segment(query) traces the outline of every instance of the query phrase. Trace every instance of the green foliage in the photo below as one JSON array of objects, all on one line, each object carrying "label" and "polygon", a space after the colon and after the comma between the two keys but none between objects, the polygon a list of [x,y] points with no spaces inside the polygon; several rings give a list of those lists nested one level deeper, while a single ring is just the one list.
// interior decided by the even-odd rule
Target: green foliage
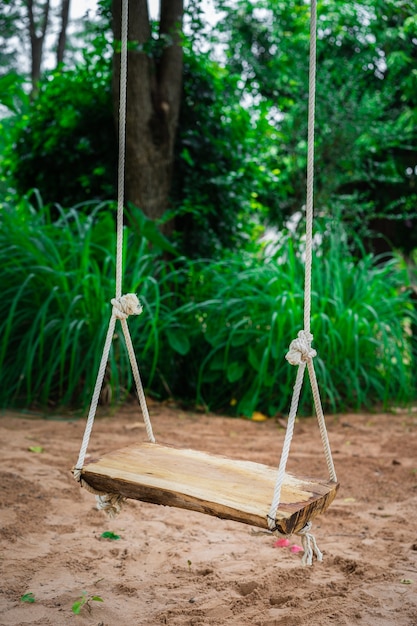
[{"label": "green foliage", "polygon": [[[295,374],[284,358],[290,342],[302,327],[304,278],[302,237],[282,234],[274,252],[258,248],[258,253],[232,254],[220,261],[201,260],[187,261],[181,257],[167,262],[155,240],[151,247],[125,229],[125,292],[138,293],[144,313],[129,324],[143,379],[149,394],[160,399],[171,395],[191,405],[200,404],[211,410],[249,416],[256,410],[271,415],[288,410]],[[114,296],[115,242],[113,218],[105,206],[68,210],[54,223],[46,207],[34,209],[26,198],[15,208],[4,204],[0,213],[0,279],[4,289],[0,312],[0,370],[3,383],[0,398],[1,405],[85,406],[90,401],[107,330],[110,311],[109,301]],[[415,339],[410,333],[417,320],[407,291],[408,277],[396,259],[377,259],[368,254],[355,258],[350,254],[345,233],[333,219],[322,227],[316,248],[313,277],[312,328],[318,353],[315,362],[325,408],[332,410],[411,401],[415,396]],[[103,400],[122,401],[134,388],[123,338],[118,328],[112,347],[104,387]],[[311,412],[310,388],[306,382],[299,412]]]},{"label": "green foliage", "polygon": [[88,595],[87,592],[83,591],[81,596],[79,600],[75,602],[72,606],[72,612],[77,615],[80,613],[84,606],[90,614],[92,610],[91,602],[105,602],[100,596],[94,595]]},{"label": "green foliage", "polygon": [[24,7],[14,0],[2,0],[0,15],[0,69],[3,70],[3,68],[10,71],[16,70],[18,66],[18,55],[20,51],[20,47],[22,40],[22,35],[19,22],[23,17],[23,13]]},{"label": "green foliage", "polygon": [[[115,294],[115,244],[114,205],[91,203],[65,211],[57,205],[53,211],[43,205],[39,195],[35,193],[32,199],[24,196],[16,208],[12,203],[3,203],[0,213],[0,273],[3,290],[0,355],[0,367],[4,384],[0,393],[0,404],[78,405],[85,406],[90,399],[104,343],[110,312],[110,300]],[[172,245],[154,228],[145,228],[140,238],[129,233],[125,241],[127,251],[124,262],[128,270],[126,281],[129,285],[127,292],[141,292],[147,320],[145,329],[136,327],[135,338],[140,333],[138,348],[143,350],[146,376],[152,382],[157,368],[158,344],[160,329],[158,315],[161,305],[162,291],[174,288],[169,271],[162,271],[161,251],[171,251]],[[123,400],[132,386],[132,375],[123,339],[119,334],[113,344],[104,391],[106,397],[116,401]],[[61,215],[57,221],[53,217],[57,212]]]},{"label": "green foliage", "polygon": [[[383,250],[390,247],[381,239],[375,242],[375,232],[407,252],[417,245],[415,172],[417,136],[415,97],[416,75],[414,70],[416,54],[416,3],[390,0],[366,0],[359,2],[321,0],[318,4],[316,131],[316,205],[323,211],[332,212],[335,203],[344,205],[344,219],[351,222],[354,230],[360,226],[370,248]],[[306,159],[309,27],[309,4],[293,0],[288,2],[263,0],[259,2],[218,0],[217,5],[224,13],[219,28],[227,45],[228,67],[246,82],[245,90],[268,108],[276,129],[276,166],[279,171],[279,200],[269,213],[272,221],[279,224],[304,204]]]},{"label": "green foliage", "polygon": [[29,103],[29,98],[24,88],[26,80],[23,76],[13,71],[11,71],[6,74],[0,76],[0,104],[10,111],[16,113],[20,113],[28,107]]},{"label": "green foliage", "polygon": [[[176,230],[175,243],[180,250],[189,256],[220,256],[222,249],[246,245],[259,231],[262,217],[276,201],[276,185],[278,181],[274,164],[266,164],[267,148],[263,149],[272,130],[264,114],[259,114],[256,122],[251,112],[240,103],[241,94],[235,77],[203,53],[195,54],[185,42],[184,89],[171,195],[172,211],[166,215],[166,220],[175,215]],[[3,169],[20,195],[36,187],[47,205],[59,202],[64,208],[90,199],[101,200],[115,197],[116,145],[111,103],[109,61],[98,58],[94,45],[81,64],[74,70],[62,69],[51,73],[41,84],[38,97],[22,115],[16,117],[15,126],[3,159]],[[130,206],[133,227],[138,227],[134,214],[138,210]]]},{"label": "green foliage", "polygon": [[128,204],[128,214],[129,224],[136,235],[139,241],[143,238],[150,242],[159,249],[173,256],[178,256],[178,251],[160,231],[156,223],[145,215],[142,210],[129,203]]},{"label": "green foliage", "polygon": [[20,602],[31,603],[35,603],[35,597],[33,593],[32,592],[28,592],[21,596],[20,600],[22,601]]},{"label": "green foliage", "polygon": [[264,116],[258,112],[258,118],[256,122],[249,109],[241,104],[242,92],[238,85],[238,77],[234,76],[206,53],[195,53],[186,45],[184,51],[184,83],[171,196],[179,247],[189,257],[219,257],[224,249],[239,248],[251,241],[259,232],[259,224],[269,208],[274,205],[276,176],[266,164],[260,137],[264,137],[264,143],[270,129]]},{"label": "green foliage", "polygon": [[[309,25],[309,3],[292,0],[215,0],[221,19],[214,29],[205,24],[200,2],[188,2],[189,35],[184,44],[184,91],[178,137],[169,217],[176,216],[176,242],[181,252],[191,257],[221,257],[223,249],[241,248],[254,240],[266,222],[281,227],[293,213],[299,211],[305,200]],[[409,253],[417,244],[416,180],[417,110],[415,105],[417,20],[415,0],[364,0],[358,2],[323,0],[318,1],[318,46],[315,203],[321,213],[330,213],[343,206],[343,219],[363,237],[368,249],[381,250],[392,245]],[[27,109],[21,105],[24,92],[13,71],[0,78],[0,102],[17,112],[14,139],[8,140],[10,121],[2,122],[2,140],[9,144],[1,164],[21,195],[36,186],[46,202],[69,206],[91,199],[107,199],[115,197],[116,149],[110,92],[111,2],[101,0],[98,21],[85,21],[83,61],[74,69],[50,73],[42,83],[39,98]],[[7,0],[2,23],[9,44],[22,8]],[[156,59],[166,43],[156,37],[157,24],[152,24],[153,36],[143,49]],[[212,45],[221,43],[221,55]]]},{"label": "green foliage", "polygon": [[388,256],[378,257],[364,253],[357,258],[350,255],[346,244],[347,238],[346,232],[332,220],[328,224],[321,257],[316,261],[313,274],[314,293],[312,307],[313,312],[311,323],[320,351],[319,358],[315,359],[318,377],[325,390],[327,403],[333,411],[338,407],[371,407],[379,403],[388,406],[394,399],[401,403],[409,401],[415,397],[415,377],[413,367],[417,353],[416,337],[412,335],[412,327],[417,320],[410,293],[406,288],[409,283],[406,268],[399,258]]},{"label": "green foliage", "polygon": [[110,199],[115,197],[115,177],[117,152],[112,110],[109,63],[100,61],[93,66],[85,64],[74,70],[52,72],[40,86],[38,97],[32,102],[28,111],[16,120],[13,143],[8,146],[3,163],[3,167],[19,194],[23,195],[33,188],[38,188],[45,203],[60,202],[62,206],[71,206],[81,201],[90,200]]},{"label": "green foliage", "polygon": [[[14,403],[71,404],[80,393],[86,403],[85,394],[92,389],[94,376],[90,369],[97,367],[104,340],[106,320],[110,314],[108,304],[109,294],[106,289],[114,283],[114,255],[107,251],[115,248],[113,219],[105,212],[101,215],[90,205],[91,216],[81,217],[76,210],[70,211],[57,222],[51,220],[50,212],[39,202],[36,209],[23,197],[18,207],[3,205],[0,215],[1,261],[1,279],[5,296],[1,329],[0,367],[3,378],[2,402]],[[118,398],[124,393],[121,389]]]},{"label": "green foliage", "polygon": [[14,135],[14,126],[15,118],[27,114],[29,107],[29,97],[25,90],[26,81],[24,77],[14,71],[10,71],[0,77],[0,108],[4,114],[0,119],[0,195],[6,194],[9,186],[9,183],[1,170],[4,163],[4,156],[7,151],[10,151],[10,147],[13,143]]},{"label": "green foliage", "polygon": [[[184,42],[184,89],[171,200],[177,228],[173,246],[138,208],[130,207],[124,260],[127,291],[138,292],[145,312],[130,324],[144,382],[156,398],[171,396],[215,410],[250,416],[256,409],[270,415],[288,410],[295,374],[283,357],[302,324],[303,288],[303,240],[283,230],[275,247],[262,250],[256,240],[266,221],[283,227],[304,203],[307,124],[309,5],[298,0],[216,1],[222,16],[218,29],[227,63],[216,61],[204,50],[209,34],[204,29],[200,4],[192,0],[189,10],[193,20],[189,42]],[[377,248],[375,230],[408,253],[417,244],[416,213],[416,29],[415,2],[319,0],[315,203],[320,214],[332,218],[323,222],[316,244],[313,281],[312,329],[318,354],[315,362],[325,407],[332,410],[415,399],[415,313],[407,288],[410,280],[401,262],[393,257],[375,257],[362,251]],[[109,301],[114,294],[114,220],[108,204],[94,202],[115,197],[116,147],[111,102],[109,36],[110,2],[100,1],[103,28],[89,28],[83,61],[76,69],[51,72],[42,84],[38,99],[29,105],[21,78],[13,72],[0,77],[0,102],[16,115],[1,122],[2,171],[11,176],[21,198],[12,201],[3,175],[2,194],[9,199],[0,206],[0,277],[4,295],[0,307],[1,404],[86,405],[90,399],[110,315]],[[106,374],[103,399],[122,402],[134,387],[122,335],[117,330]],[[301,401],[301,412],[311,412],[307,380]],[[162,50],[151,40],[145,51],[156,57]],[[45,206],[38,195],[24,196],[33,186],[40,190]],[[350,227],[349,238],[340,226],[340,216]],[[9,28],[12,2],[6,2]]]},{"label": "green foliage", "polygon": [[[189,293],[190,304],[183,307],[188,316],[186,326],[192,329],[189,338],[192,347],[188,360],[183,366],[186,370],[185,380],[196,381],[195,393],[199,402],[212,409],[225,411],[233,404],[237,414],[251,415],[256,409],[270,415],[288,410],[295,374],[284,359],[289,344],[302,326],[303,284],[302,250],[289,235],[278,252],[273,258],[232,258],[223,262],[196,266],[190,274]],[[371,406],[377,402],[408,401],[414,394],[411,363],[412,351],[409,334],[411,321],[416,318],[408,295],[401,289],[407,278],[394,259],[380,263],[370,255],[354,260],[341,240],[340,231],[333,226],[334,232],[324,233],[325,239],[315,263],[313,279],[312,329],[319,354],[315,360],[325,407],[333,411],[348,407]],[[301,412],[311,411],[310,393],[303,393]]]},{"label": "green foliage", "polygon": [[101,538],[108,539],[112,541],[118,540],[120,539],[120,535],[118,535],[110,531],[106,531],[101,534]]}]

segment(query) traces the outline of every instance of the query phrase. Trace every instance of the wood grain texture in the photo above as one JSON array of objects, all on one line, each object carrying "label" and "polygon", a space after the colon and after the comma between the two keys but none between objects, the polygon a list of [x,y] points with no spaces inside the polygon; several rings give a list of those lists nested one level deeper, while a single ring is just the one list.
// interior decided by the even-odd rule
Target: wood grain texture
[{"label": "wood grain texture", "polygon": [[[267,515],[271,506],[277,473],[277,469],[253,462],[236,460],[187,449],[181,449],[149,443],[140,443],[110,453],[97,460],[92,460],[82,469],[82,478],[96,490],[109,493],[118,493],[125,497],[157,504],[187,509],[267,529]],[[324,480],[287,475],[282,490],[281,501],[276,518],[277,529],[284,534],[291,534],[301,529],[307,522],[326,510],[335,497],[338,484]]]}]

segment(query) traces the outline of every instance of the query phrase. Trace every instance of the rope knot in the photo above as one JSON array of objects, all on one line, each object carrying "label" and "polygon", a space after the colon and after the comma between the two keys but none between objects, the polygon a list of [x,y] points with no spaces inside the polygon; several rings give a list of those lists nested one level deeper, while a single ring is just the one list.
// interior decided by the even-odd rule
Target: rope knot
[{"label": "rope knot", "polygon": [[313,339],[313,335],[309,332],[304,330],[298,331],[297,339],[293,340],[290,345],[289,350],[286,356],[287,361],[292,365],[300,365],[309,361],[317,355],[317,353],[311,346]]},{"label": "rope knot", "polygon": [[314,535],[310,532],[312,527],[312,523],[310,520],[303,528],[296,533],[297,535],[301,537],[302,545],[304,550],[304,554],[302,560],[302,565],[312,565],[313,560],[313,556],[316,555],[318,561],[323,561],[323,555],[318,546]]},{"label": "rope knot", "polygon": [[96,499],[97,509],[102,510],[106,512],[109,518],[113,518],[118,515],[122,507],[125,498],[119,494],[109,493],[105,494],[97,494]]},{"label": "rope knot", "polygon": [[113,314],[117,319],[121,320],[126,319],[130,315],[138,315],[142,313],[142,307],[136,295],[137,294],[128,293],[128,294],[121,296],[118,298],[114,298],[110,301],[113,306]]}]

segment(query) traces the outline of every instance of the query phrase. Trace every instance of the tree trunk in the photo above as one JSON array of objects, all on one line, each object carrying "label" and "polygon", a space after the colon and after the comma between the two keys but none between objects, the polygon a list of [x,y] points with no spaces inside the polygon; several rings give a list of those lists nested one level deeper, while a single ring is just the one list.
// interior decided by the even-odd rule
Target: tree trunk
[{"label": "tree trunk", "polygon": [[[31,49],[31,71],[32,93],[32,97],[36,94],[38,82],[40,80],[44,41],[48,25],[50,2],[47,0],[43,3],[39,20],[35,21],[34,10],[34,4],[33,0],[27,0],[27,6],[29,25],[29,33]],[[39,27],[39,34],[36,32]]]},{"label": "tree trunk", "polygon": [[70,0],[62,0],[61,9],[61,26],[58,38],[57,49],[57,66],[63,63],[66,46],[66,41],[67,31],[69,16],[70,4]]},{"label": "tree trunk", "polygon": [[[161,0],[160,12],[159,37],[157,41],[151,39],[151,28],[146,0],[129,0],[129,21],[128,36],[129,40],[127,96],[126,143],[125,189],[126,199],[141,209],[151,219],[158,220],[163,216],[168,207],[171,184],[175,137],[177,129],[182,88],[183,54],[181,42],[181,34],[183,11],[183,0]],[[115,95],[115,113],[119,107],[120,53],[114,54],[113,91]],[[115,39],[120,40],[121,24],[121,0],[113,0],[113,30]],[[162,231],[169,235],[173,225],[165,224]]]}]

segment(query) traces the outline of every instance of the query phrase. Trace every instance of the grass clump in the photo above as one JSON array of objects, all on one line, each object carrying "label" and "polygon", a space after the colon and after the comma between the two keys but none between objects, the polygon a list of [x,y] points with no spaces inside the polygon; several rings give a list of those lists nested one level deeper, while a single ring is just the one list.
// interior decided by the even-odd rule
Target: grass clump
[{"label": "grass clump", "polygon": [[[191,268],[188,287],[190,304],[184,304],[183,312],[187,317],[186,326],[192,329],[190,340],[193,347],[187,379],[195,382],[195,393],[199,402],[213,409],[226,410],[232,406],[237,413],[250,416],[257,409],[269,415],[288,411],[296,372],[284,359],[289,345],[303,325],[304,270],[302,245],[288,234],[284,246],[272,257],[233,258],[224,263],[197,265]],[[336,232],[332,232],[323,240],[314,263],[311,328],[315,338],[314,345],[318,351],[315,361],[323,402],[327,410],[335,411],[348,408],[369,407],[377,403],[404,402],[411,400],[414,393],[412,374],[412,338],[409,331],[415,316],[408,292],[404,289],[406,274],[395,258],[380,260],[368,254],[354,260]],[[307,382],[302,393],[300,412],[311,412],[311,398]]]},{"label": "grass clump", "polygon": [[[129,324],[143,380],[148,392],[158,398],[172,396],[192,405],[250,417],[255,410],[270,415],[288,412],[296,371],[284,360],[289,344],[303,326],[304,256],[303,240],[287,233],[274,253],[234,254],[221,261],[176,259],[166,262],[156,246],[125,229],[124,292],[138,293],[144,313]],[[3,385],[0,392],[1,405],[85,406],[90,400],[111,312],[110,299],[114,296],[115,242],[113,213],[106,204],[61,211],[53,220],[49,210],[24,198],[16,208],[4,203],[0,213],[0,275],[3,292],[0,314],[0,366]],[[408,280],[406,270],[396,258],[379,259],[369,255],[352,256],[338,222],[322,226],[314,254],[311,328],[318,353],[315,363],[324,406],[329,411],[411,401],[416,396],[413,376],[415,312],[407,288]],[[123,340],[117,326],[106,375],[104,391],[107,401],[122,401],[133,390],[131,372]],[[311,399],[307,382],[301,398],[300,413],[311,413]]]},{"label": "grass clump", "polygon": [[[109,300],[114,291],[114,246],[113,221],[105,207],[92,205],[87,216],[76,209],[61,212],[61,218],[52,220],[50,211],[40,203],[35,210],[28,198],[23,198],[18,206],[3,205],[0,215],[0,267],[3,296],[1,303],[1,332],[0,365],[2,380],[1,402],[8,405],[58,405],[85,404],[93,387],[111,310]],[[129,367],[123,351],[116,340],[110,357],[109,372],[118,400],[124,396],[119,382],[125,373],[129,382]],[[148,264],[147,258],[139,250],[134,270],[140,273]],[[144,273],[149,274],[149,266]]]}]

